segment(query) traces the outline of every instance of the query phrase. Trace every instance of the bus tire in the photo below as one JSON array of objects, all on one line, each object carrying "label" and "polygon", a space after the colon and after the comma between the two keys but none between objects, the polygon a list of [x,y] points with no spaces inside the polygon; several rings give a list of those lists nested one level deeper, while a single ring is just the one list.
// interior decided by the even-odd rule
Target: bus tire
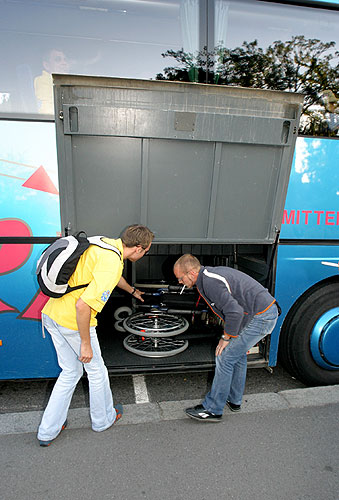
[{"label": "bus tire", "polygon": [[[338,357],[339,329],[339,283],[335,282],[323,285],[304,297],[294,312],[287,320],[282,330],[279,351],[279,358],[282,364],[291,374],[307,385],[315,386],[320,385],[333,385],[339,383],[339,361]],[[327,337],[320,337],[324,333],[319,333],[319,329],[324,325],[322,332],[326,332]],[[325,338],[323,352],[320,342],[320,338]]]}]

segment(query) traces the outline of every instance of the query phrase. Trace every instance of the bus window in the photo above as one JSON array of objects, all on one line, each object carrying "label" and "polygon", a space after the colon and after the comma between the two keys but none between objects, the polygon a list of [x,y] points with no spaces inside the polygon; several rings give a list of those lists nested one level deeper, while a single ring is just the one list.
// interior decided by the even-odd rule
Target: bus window
[{"label": "bus window", "polygon": [[0,83],[0,113],[25,115],[29,114],[53,117],[51,72],[105,76],[143,78],[153,78],[163,67],[163,59],[161,54],[170,48],[177,50],[183,47],[187,50],[196,50],[195,45],[198,39],[198,3],[175,0],[145,2],[141,1],[94,0],[89,2],[77,0],[66,2],[62,0],[47,0],[42,3],[29,0],[6,3],[1,8],[0,33],[2,77]]}]

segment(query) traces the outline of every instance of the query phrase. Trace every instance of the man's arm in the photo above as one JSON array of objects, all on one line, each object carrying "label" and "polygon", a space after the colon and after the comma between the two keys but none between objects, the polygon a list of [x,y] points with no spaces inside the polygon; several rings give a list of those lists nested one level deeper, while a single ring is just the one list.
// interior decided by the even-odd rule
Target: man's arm
[{"label": "man's arm", "polygon": [[90,325],[91,309],[89,305],[84,302],[80,297],[76,304],[76,318],[79,332],[81,340],[81,344],[79,360],[83,363],[89,363],[93,357],[93,353],[90,340]]},{"label": "man's arm", "polygon": [[209,287],[207,289],[207,294],[210,299],[222,313],[224,318],[224,332],[216,348],[216,356],[220,355],[233,337],[237,337],[244,313],[243,309],[233,297],[222,281],[214,279],[214,281],[210,280],[205,284]]},{"label": "man's arm", "polygon": [[244,309],[232,295],[222,281],[214,278],[208,278],[204,283],[205,292],[211,303],[213,310],[213,302],[218,310],[221,311],[225,323],[224,326],[224,335],[227,337],[237,337],[244,317]]}]

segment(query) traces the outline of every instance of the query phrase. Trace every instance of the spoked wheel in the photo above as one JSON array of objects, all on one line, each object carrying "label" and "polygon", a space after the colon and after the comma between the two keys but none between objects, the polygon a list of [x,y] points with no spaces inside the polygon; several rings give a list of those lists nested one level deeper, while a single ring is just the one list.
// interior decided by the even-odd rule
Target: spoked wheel
[{"label": "spoked wheel", "polygon": [[173,356],[182,352],[188,347],[188,341],[186,340],[167,337],[168,338],[148,338],[138,335],[131,334],[124,339],[123,343],[125,348],[129,351],[140,356],[156,358],[168,357]]},{"label": "spoked wheel", "polygon": [[177,335],[186,331],[189,325],[187,320],[182,317],[157,311],[152,311],[147,313],[137,313],[125,319],[123,323],[124,328],[132,334],[125,338],[123,343],[125,348],[131,352],[140,356],[157,358],[173,356],[182,352],[188,347],[188,340],[173,338]]},{"label": "spoked wheel", "polygon": [[128,332],[146,337],[158,337],[158,338],[175,336],[186,331],[189,325],[187,320],[182,317],[157,311],[146,313],[137,313],[125,319],[123,323],[123,326]]}]

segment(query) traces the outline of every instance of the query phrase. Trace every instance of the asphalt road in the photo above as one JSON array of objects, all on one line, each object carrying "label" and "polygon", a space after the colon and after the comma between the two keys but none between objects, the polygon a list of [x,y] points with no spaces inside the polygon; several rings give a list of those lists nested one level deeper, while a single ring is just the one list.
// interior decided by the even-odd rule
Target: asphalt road
[{"label": "asphalt road", "polygon": [[[115,402],[126,404],[167,401],[175,401],[201,399],[209,389],[213,378],[213,372],[202,372],[198,373],[159,374],[140,376],[111,376],[110,380]],[[32,411],[44,409],[46,405],[55,380],[22,380],[20,381],[0,381],[0,413]],[[248,369],[244,400],[248,394],[267,393],[276,393],[284,390],[304,388],[304,384],[293,378],[278,365],[271,374],[265,369]],[[79,383],[72,399],[71,408],[81,408],[89,406],[87,377],[84,377]]]},{"label": "asphalt road", "polygon": [[339,404],[327,404],[322,406],[269,408],[248,413],[229,414],[219,424],[201,423],[185,418],[124,425],[122,420],[104,433],[93,433],[90,428],[66,429],[49,448],[39,448],[34,433],[0,435],[0,465],[2,473],[1,497],[5,500],[160,500],[197,500],[224,499],[247,500],[339,500],[338,453],[338,420]]}]

